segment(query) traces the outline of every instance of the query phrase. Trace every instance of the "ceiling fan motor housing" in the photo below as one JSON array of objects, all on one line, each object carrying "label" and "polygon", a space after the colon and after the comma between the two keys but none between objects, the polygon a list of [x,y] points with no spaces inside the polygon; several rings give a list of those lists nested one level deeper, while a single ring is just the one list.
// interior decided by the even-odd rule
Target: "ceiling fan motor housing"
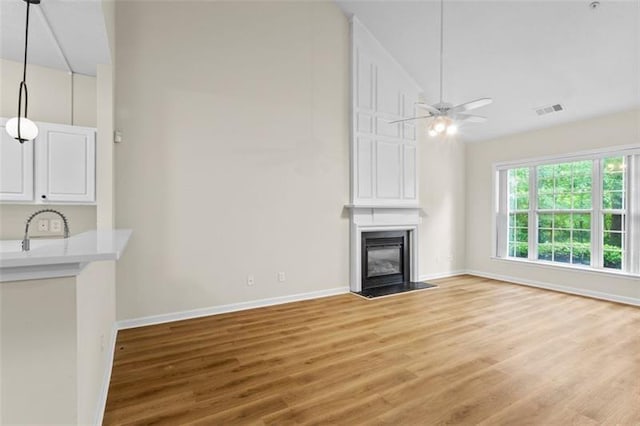
[{"label": "ceiling fan motor housing", "polygon": [[454,105],[450,103],[445,102],[441,102],[434,105],[432,106],[437,109],[442,112],[440,113],[446,114]]}]

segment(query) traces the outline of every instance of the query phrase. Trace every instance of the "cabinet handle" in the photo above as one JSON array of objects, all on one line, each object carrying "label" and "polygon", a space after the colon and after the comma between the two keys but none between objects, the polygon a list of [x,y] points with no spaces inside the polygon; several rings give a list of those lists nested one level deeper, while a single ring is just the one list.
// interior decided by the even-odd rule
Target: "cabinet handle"
[{"label": "cabinet handle", "polygon": [[48,197],[45,195],[41,195],[42,200],[43,199],[46,199]]}]

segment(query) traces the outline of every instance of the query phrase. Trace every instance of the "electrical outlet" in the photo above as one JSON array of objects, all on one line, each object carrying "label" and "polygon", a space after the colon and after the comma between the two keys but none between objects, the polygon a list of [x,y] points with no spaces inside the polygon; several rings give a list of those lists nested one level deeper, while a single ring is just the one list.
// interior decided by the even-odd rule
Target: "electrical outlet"
[{"label": "electrical outlet", "polygon": [[38,231],[45,232],[47,232],[49,229],[49,220],[47,219],[39,219],[37,223],[38,225]]},{"label": "electrical outlet", "polygon": [[282,283],[286,281],[286,277],[285,272],[278,272],[278,281]]},{"label": "electrical outlet", "polygon": [[249,286],[253,286],[255,283],[255,279],[253,275],[248,275],[247,278],[247,285]]},{"label": "electrical outlet", "polygon": [[58,233],[62,232],[62,223],[61,219],[51,219],[50,222],[50,231],[54,233]]}]

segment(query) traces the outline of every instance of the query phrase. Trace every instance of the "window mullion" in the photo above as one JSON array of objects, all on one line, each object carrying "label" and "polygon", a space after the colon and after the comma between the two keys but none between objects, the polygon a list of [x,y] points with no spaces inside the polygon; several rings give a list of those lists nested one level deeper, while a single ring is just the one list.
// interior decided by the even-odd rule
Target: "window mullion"
[{"label": "window mullion", "polygon": [[629,214],[633,209],[630,205],[630,183],[628,179],[629,173],[628,168],[631,162],[631,156],[624,157],[625,164],[625,168],[623,172],[624,192],[622,208],[621,212],[622,216],[622,233],[623,231],[622,239],[622,271],[628,272],[633,269],[633,256],[631,252],[632,250],[629,238],[630,232],[630,223]]},{"label": "window mullion", "polygon": [[627,192],[626,215],[627,254],[627,271],[631,273],[640,274],[640,155],[630,155],[628,159],[626,174]]},{"label": "window mullion", "polygon": [[538,256],[537,244],[538,240],[537,217],[538,202],[537,191],[537,172],[536,167],[529,167],[529,195],[528,234],[528,258],[531,260],[536,260]]},{"label": "window mullion", "polygon": [[508,173],[505,169],[498,172],[498,198],[496,226],[497,231],[496,240],[496,255],[499,257],[506,257],[508,252],[508,192],[507,177]]},{"label": "window mullion", "polygon": [[591,267],[600,269],[603,268],[603,235],[602,212],[602,201],[603,197],[602,182],[602,159],[597,159],[593,161],[592,180],[592,206],[591,229]]}]

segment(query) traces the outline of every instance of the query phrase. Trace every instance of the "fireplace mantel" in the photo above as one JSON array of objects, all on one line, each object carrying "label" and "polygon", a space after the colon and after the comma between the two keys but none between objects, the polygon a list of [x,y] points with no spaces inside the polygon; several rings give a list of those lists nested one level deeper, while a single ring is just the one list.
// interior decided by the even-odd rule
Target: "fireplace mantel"
[{"label": "fireplace mantel", "polygon": [[421,210],[421,207],[416,205],[392,205],[394,204],[386,205],[374,205],[352,204],[345,204],[344,207],[351,210],[360,209],[396,209],[417,210]]}]

